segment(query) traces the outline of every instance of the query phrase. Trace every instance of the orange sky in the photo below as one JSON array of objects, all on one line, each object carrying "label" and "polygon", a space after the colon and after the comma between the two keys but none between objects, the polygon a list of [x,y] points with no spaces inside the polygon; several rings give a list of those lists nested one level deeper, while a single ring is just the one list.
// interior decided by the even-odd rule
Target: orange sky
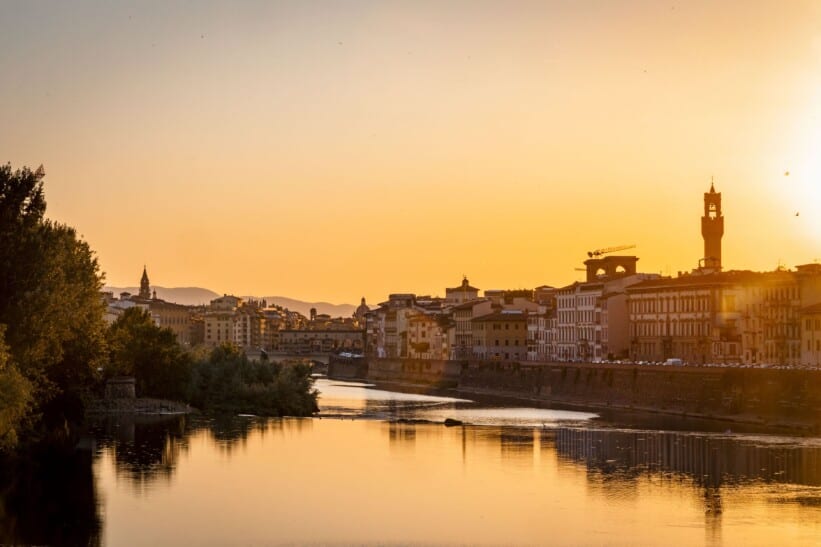
[{"label": "orange sky", "polygon": [[724,267],[767,270],[821,259],[821,3],[795,0],[784,2],[282,2],[117,3],[7,2],[0,6],[0,162],[45,167],[49,216],[76,226],[96,251],[109,285],[136,285],[145,262],[153,283],[165,286],[198,286],[240,294],[274,294],[334,302],[379,301],[392,291],[442,294],[465,274],[481,289],[567,284],[582,274],[573,270],[597,247],[635,243],[642,271],[670,273],[694,267],[702,253],[699,218],[711,175],[723,194],[725,215]]}]

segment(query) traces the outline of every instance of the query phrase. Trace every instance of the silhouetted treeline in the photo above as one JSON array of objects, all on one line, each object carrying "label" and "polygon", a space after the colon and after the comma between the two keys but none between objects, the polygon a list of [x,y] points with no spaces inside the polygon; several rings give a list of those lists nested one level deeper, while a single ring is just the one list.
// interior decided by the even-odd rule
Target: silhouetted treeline
[{"label": "silhouetted treeline", "polygon": [[66,437],[83,417],[84,404],[95,381],[96,370],[105,363],[103,304],[99,294],[102,284],[97,261],[88,245],[79,239],[74,228],[45,219],[46,204],[43,189],[43,167],[34,171],[24,168],[14,171],[7,165],[0,165],[0,450],[14,446],[22,434],[27,440],[56,435]]}]

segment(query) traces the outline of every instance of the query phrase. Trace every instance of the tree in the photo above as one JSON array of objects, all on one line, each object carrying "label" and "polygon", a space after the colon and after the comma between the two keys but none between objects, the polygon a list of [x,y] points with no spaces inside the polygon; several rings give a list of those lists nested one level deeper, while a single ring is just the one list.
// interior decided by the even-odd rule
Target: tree
[{"label": "tree", "polygon": [[7,349],[4,340],[4,326],[0,324],[0,451],[14,447],[17,443],[20,426],[26,415],[31,402],[31,385],[22,375],[10,361]]},{"label": "tree", "polygon": [[135,376],[137,395],[182,400],[186,400],[191,374],[191,359],[179,345],[173,332],[169,329],[155,325],[149,314],[140,308],[134,307],[126,310],[111,326],[108,332],[108,343],[110,355],[110,364],[106,369],[106,377],[121,375]]},{"label": "tree", "polygon": [[252,362],[235,346],[226,344],[213,349],[209,358],[194,363],[191,403],[202,410],[215,413],[249,413],[267,416],[308,416],[317,411],[317,391],[313,389],[313,380],[310,367],[303,363],[278,364],[266,361]]},{"label": "tree", "polygon": [[104,340],[103,304],[99,293],[102,283],[97,262],[89,246],[79,238],[73,228],[45,219],[46,204],[43,189],[44,171],[41,167],[34,171],[24,168],[15,171],[7,164],[0,166],[0,323],[6,325],[6,340],[11,361],[31,385],[32,396],[38,401],[47,423],[51,419],[59,426],[67,420],[77,421],[82,418],[81,394],[94,382],[96,369],[105,357]]}]

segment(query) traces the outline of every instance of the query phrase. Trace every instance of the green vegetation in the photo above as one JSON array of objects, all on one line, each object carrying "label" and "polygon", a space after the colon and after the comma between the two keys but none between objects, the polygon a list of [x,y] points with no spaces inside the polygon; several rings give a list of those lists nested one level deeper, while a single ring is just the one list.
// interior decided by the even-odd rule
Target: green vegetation
[{"label": "green vegetation", "polygon": [[[96,260],[87,244],[78,238],[75,229],[44,219],[46,206],[43,190],[43,169],[32,171],[25,168],[13,172],[9,164],[0,166],[0,324],[5,325],[5,343],[8,347],[0,375],[0,395],[9,398],[9,408],[4,404],[1,428],[6,444],[12,443],[24,425],[39,433],[66,431],[67,426],[83,419],[83,403],[94,380],[95,371],[105,359],[103,309],[99,293],[101,280]],[[22,418],[25,407],[29,418],[36,416],[37,420]]]},{"label": "green vegetation", "polygon": [[6,345],[4,341],[4,328],[0,324],[0,451],[7,449],[16,445],[20,426],[31,403],[31,385],[14,366],[10,363]]},{"label": "green vegetation", "polygon": [[43,189],[44,170],[16,169],[0,164],[0,452],[15,446],[20,440],[65,439],[84,418],[85,404],[94,393],[102,394],[102,381],[115,375],[134,375],[138,395],[189,402],[206,411],[244,412],[265,415],[309,415],[317,409],[309,367],[249,362],[245,355],[229,348],[217,348],[211,355],[196,360],[179,346],[172,331],[157,327],[145,311],[130,308],[108,330],[103,320],[102,278],[95,255],[73,228],[45,219],[46,204]]},{"label": "green vegetation", "polygon": [[191,393],[191,404],[205,411],[220,413],[249,413],[266,416],[307,416],[317,411],[316,396],[309,366],[301,363],[282,365],[265,361],[257,362],[249,361],[245,355],[231,346],[226,345],[214,349],[208,359],[196,363],[193,368],[193,377]]},{"label": "green vegetation", "polygon": [[203,411],[215,413],[248,413],[266,416],[306,416],[316,411],[316,396],[313,390],[309,367],[303,364],[281,365],[275,363],[249,361],[244,353],[229,345],[216,348],[209,354],[195,360],[180,348],[172,331],[155,326],[148,313],[138,308],[130,308],[114,322],[108,332],[110,363],[105,372],[106,378],[122,375],[135,376],[138,396],[171,399],[188,403]]},{"label": "green vegetation", "polygon": [[136,383],[136,391],[140,396],[187,401],[191,376],[191,358],[178,344],[172,330],[157,327],[147,312],[140,308],[135,307],[126,310],[111,326],[108,331],[108,343],[110,362],[105,371],[105,377],[122,376],[134,376]]}]

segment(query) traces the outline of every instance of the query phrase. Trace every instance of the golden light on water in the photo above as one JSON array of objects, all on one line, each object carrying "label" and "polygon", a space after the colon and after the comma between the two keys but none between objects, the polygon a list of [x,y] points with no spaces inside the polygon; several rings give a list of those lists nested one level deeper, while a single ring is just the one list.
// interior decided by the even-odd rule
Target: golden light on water
[{"label": "golden light on water", "polygon": [[[719,452],[697,450],[694,434],[633,433],[636,444],[597,456],[608,433],[565,432],[489,427],[445,428],[440,424],[402,424],[365,420],[275,420],[254,428],[240,441],[217,440],[205,429],[192,435],[173,463],[173,477],[148,483],[118,471],[114,449],[105,449],[95,465],[105,518],[104,542],[111,545],[202,544],[333,544],[614,545],[761,545],[813,543],[821,529],[813,502],[818,496],[818,486],[726,478],[710,468]],[[653,435],[669,436],[670,468],[655,469],[623,467],[623,457],[642,458],[642,440]],[[792,473],[801,473],[802,460],[785,458],[776,453],[758,466],[782,465]],[[754,457],[757,453],[737,446],[722,459],[735,463],[732,454]],[[802,471],[813,481],[818,472],[808,467]]]}]

